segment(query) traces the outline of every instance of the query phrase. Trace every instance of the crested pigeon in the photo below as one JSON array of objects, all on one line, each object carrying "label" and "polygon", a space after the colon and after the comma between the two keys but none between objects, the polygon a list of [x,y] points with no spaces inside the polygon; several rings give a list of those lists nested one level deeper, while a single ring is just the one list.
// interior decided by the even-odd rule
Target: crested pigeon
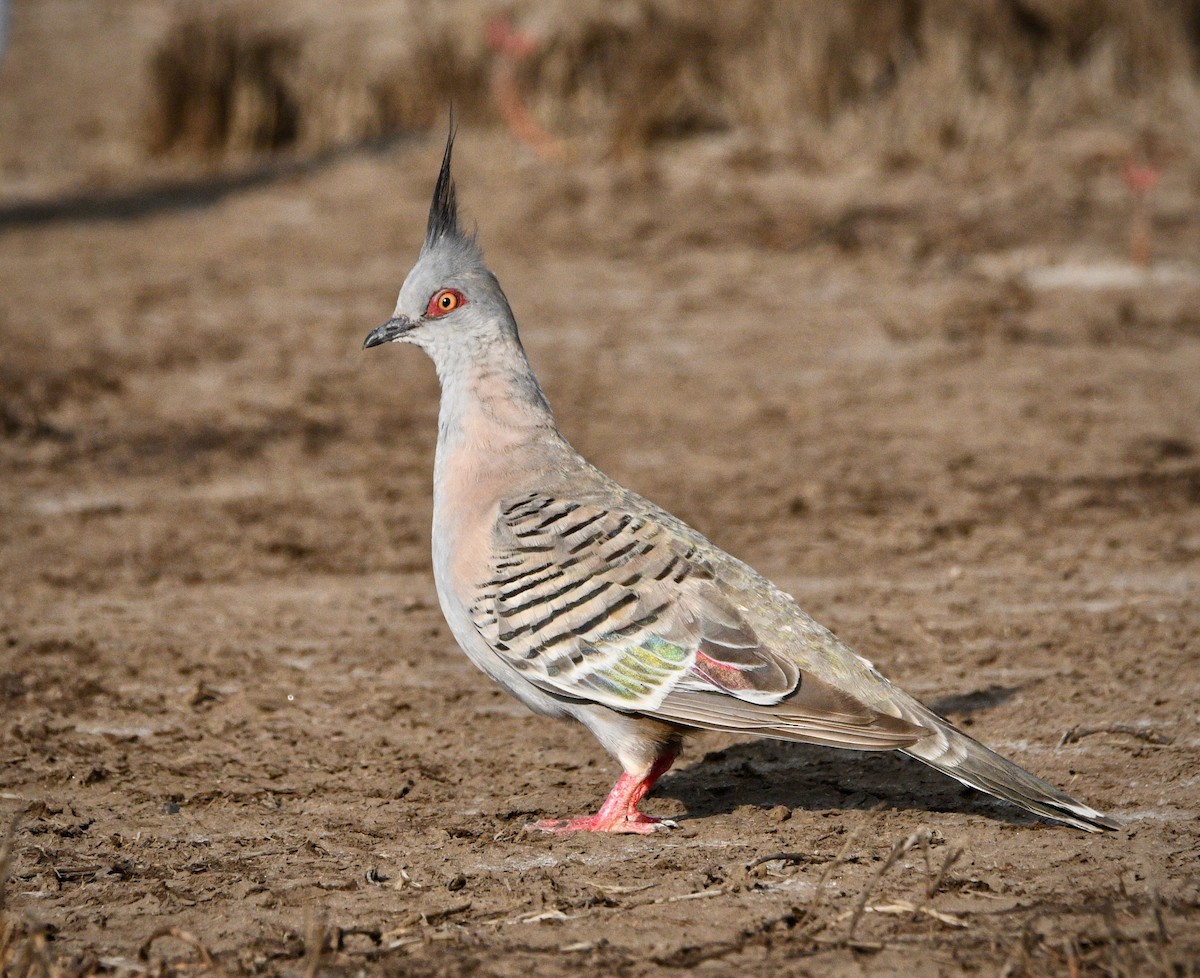
[{"label": "crested pigeon", "polygon": [[897,749],[970,786],[1088,832],[1117,828],[1117,823],[988,749],[891,684],[866,660],[803,612],[792,597],[665,511],[613,481],[581,457],[560,433],[520,341],[513,311],[472,236],[460,229],[451,170],[452,123],[434,193],[423,246],[401,289],[393,316],[366,336],[364,349],[391,342],[413,343],[431,356],[442,388],[434,474],[432,549],[437,594],[451,632],[472,663],[538,714],[581,721],[624,768],[597,814],[530,825],[549,832],[594,831],[646,833],[674,824],[640,812],[637,805],[673,762],[689,729],[703,728],[861,750]]}]

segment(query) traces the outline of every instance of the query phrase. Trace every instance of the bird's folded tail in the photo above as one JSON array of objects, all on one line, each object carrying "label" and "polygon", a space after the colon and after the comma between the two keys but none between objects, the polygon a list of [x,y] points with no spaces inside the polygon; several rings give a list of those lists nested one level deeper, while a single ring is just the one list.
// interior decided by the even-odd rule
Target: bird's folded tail
[{"label": "bird's folded tail", "polygon": [[925,726],[935,731],[902,751],[967,785],[1013,803],[1031,812],[1091,832],[1120,828],[1119,823],[1094,810],[991,750],[973,738],[929,712],[922,720]]}]

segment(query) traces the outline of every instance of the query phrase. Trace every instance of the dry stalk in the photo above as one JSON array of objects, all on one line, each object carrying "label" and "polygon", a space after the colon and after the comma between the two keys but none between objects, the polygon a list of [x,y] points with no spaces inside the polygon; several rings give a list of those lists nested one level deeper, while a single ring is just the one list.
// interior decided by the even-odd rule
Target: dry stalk
[{"label": "dry stalk", "polygon": [[919,913],[929,913],[925,907],[928,903],[937,893],[950,870],[962,856],[964,851],[960,846],[947,850],[936,876],[933,875],[931,851],[929,844],[929,833],[922,828],[918,833],[925,863],[927,883],[923,896],[915,905],[910,918],[915,919]]},{"label": "dry stalk", "polygon": [[868,829],[876,825],[879,820],[879,813],[884,809],[884,802],[878,802],[869,812],[877,817],[864,819],[862,823],[846,840],[832,861],[827,863],[816,883],[813,894],[808,903],[797,917],[797,924],[804,923],[797,932],[798,936],[811,937],[821,930],[828,922],[816,920],[815,915],[823,896],[825,884],[833,870],[843,863],[850,849],[861,839]]},{"label": "dry stalk", "polygon": [[851,916],[847,934],[847,940],[852,940],[857,926],[866,908],[869,898],[882,879],[900,857],[918,845],[925,830],[921,829],[896,843],[882,865],[875,873],[862,892]]},{"label": "dry stalk", "polygon": [[315,978],[321,965],[324,950],[328,931],[324,917],[320,914],[315,914],[311,919],[306,937],[305,973],[305,978]]}]

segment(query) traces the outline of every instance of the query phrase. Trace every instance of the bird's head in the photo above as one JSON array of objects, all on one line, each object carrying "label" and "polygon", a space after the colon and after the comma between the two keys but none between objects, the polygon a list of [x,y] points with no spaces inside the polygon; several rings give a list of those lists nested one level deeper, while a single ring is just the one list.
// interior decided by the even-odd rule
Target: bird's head
[{"label": "bird's head", "polygon": [[365,349],[391,342],[408,342],[423,348],[439,365],[457,352],[473,349],[485,350],[504,333],[516,331],[510,307],[494,275],[487,268],[473,234],[466,233],[459,227],[451,161],[455,131],[452,123],[430,209],[425,240],[417,261],[403,283],[392,318],[370,332],[363,343]]}]

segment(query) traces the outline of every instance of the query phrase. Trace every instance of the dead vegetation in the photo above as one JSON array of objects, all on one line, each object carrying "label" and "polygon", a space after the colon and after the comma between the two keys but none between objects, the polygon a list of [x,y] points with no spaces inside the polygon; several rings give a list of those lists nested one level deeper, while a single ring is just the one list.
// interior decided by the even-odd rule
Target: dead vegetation
[{"label": "dead vegetation", "polygon": [[[1085,119],[1106,118],[1136,129],[1169,132],[1196,114],[1199,5],[1195,0],[991,0],[966,4],[945,0],[828,3],[656,0],[561,2],[515,4],[512,18],[522,53],[514,71],[536,117],[554,132],[596,150],[624,152],[657,140],[710,132],[751,131],[803,147],[817,157],[874,150],[899,165],[958,150],[997,151],[1022,134],[1046,135]],[[450,100],[466,117],[495,120],[503,113],[490,86],[494,55],[488,44],[488,12],[475,3],[456,2],[427,7],[398,0],[376,6],[373,20],[348,13],[342,31],[317,30],[295,7],[286,17],[268,3],[191,6],[167,32],[150,64],[150,144],[153,149],[212,153],[324,147],[427,126],[443,117]]]},{"label": "dead vegetation", "polygon": [[150,138],[150,150],[159,152],[175,147],[209,153],[229,147],[242,147],[254,151],[278,150],[296,143],[301,108],[291,78],[299,46],[297,37],[290,32],[256,28],[229,13],[220,11],[210,19],[195,15],[182,19],[156,52],[150,64],[151,90],[155,101]]},{"label": "dead vegetation", "polygon": [[153,154],[233,155],[286,150],[317,151],[369,141],[408,130],[425,128],[443,117],[451,100],[470,118],[486,101],[486,50],[482,23],[460,15],[453,27],[442,10],[393,3],[391,13],[408,24],[403,33],[390,26],[375,26],[403,39],[378,51],[366,38],[366,29],[349,17],[344,32],[317,29],[301,15],[283,15],[278,8],[265,3],[188,6],[162,39],[151,58],[148,73],[147,146]]}]

